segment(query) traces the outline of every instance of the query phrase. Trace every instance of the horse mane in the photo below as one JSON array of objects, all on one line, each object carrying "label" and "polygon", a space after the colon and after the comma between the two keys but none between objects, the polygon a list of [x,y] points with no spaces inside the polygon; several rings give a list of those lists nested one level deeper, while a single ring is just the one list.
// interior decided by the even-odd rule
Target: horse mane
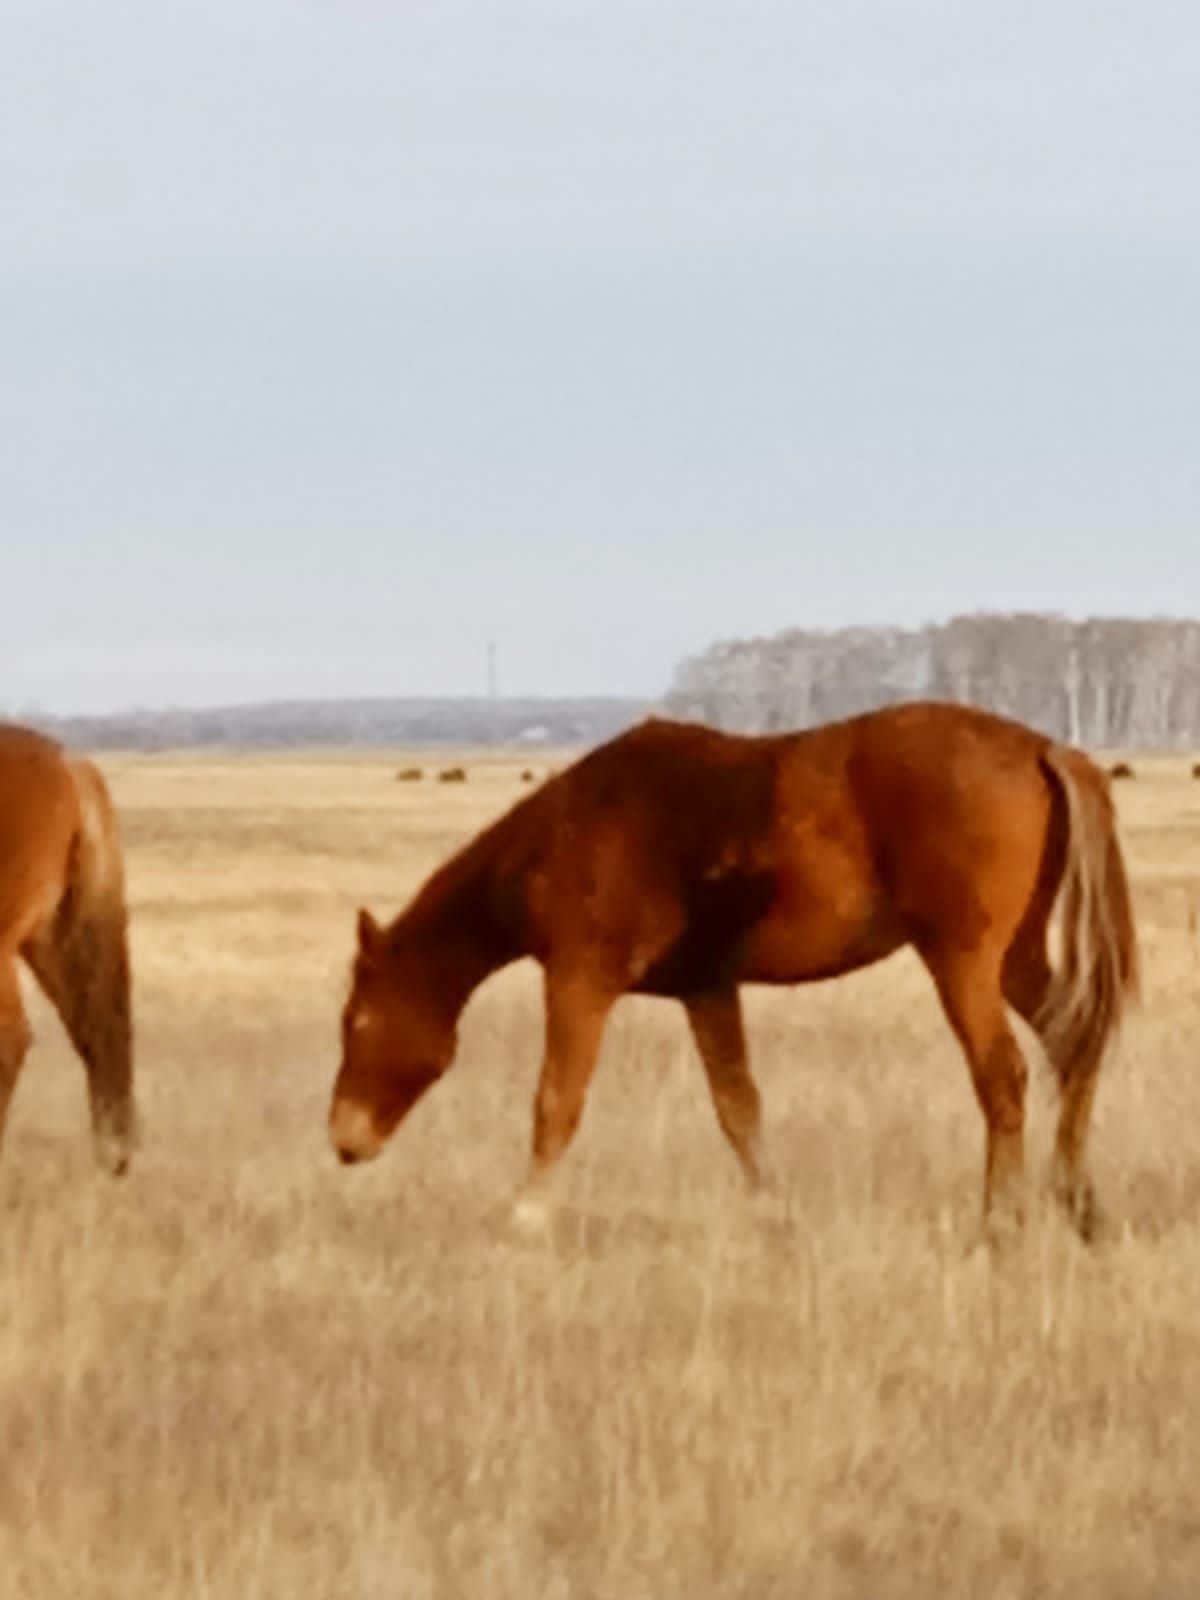
[{"label": "horse mane", "polygon": [[413,937],[421,939],[430,934],[457,934],[500,956],[520,942],[524,923],[524,886],[529,870],[543,850],[564,775],[559,773],[520,799],[434,870],[387,930],[388,943],[394,952],[401,952]]},{"label": "horse mane", "polygon": [[581,844],[611,825],[627,839],[656,883],[684,909],[690,937],[672,959],[671,970],[696,967],[702,950],[732,948],[739,931],[758,918],[775,885],[763,853],[773,802],[780,738],[730,735],[695,724],[650,717],[591,751],[515,803],[434,870],[385,933],[388,948],[397,959],[429,955],[436,966],[460,965],[465,972],[489,971],[527,952],[529,937],[526,888],[532,871],[560,846],[564,820]]}]

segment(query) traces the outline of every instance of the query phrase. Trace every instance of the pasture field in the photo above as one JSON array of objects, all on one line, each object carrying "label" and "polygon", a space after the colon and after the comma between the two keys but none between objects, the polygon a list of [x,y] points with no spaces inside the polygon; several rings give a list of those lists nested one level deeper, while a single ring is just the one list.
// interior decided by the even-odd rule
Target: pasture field
[{"label": "pasture field", "polygon": [[[412,754],[369,759],[105,758],[128,845],[144,1145],[127,1180],[92,1173],[81,1072],[44,1003],[30,999],[38,1040],[17,1093],[0,1171],[0,1579],[2,1600],[458,1600],[891,1600],[920,1596],[1180,1597],[1200,1594],[1200,800],[1184,759],[1146,762],[1117,791],[1143,943],[1146,998],[1101,1086],[1093,1150],[1100,1193],[1116,1224],[1108,1243],[1087,1252],[1039,1200],[1022,1244],[999,1266],[971,1247],[978,1221],[982,1130],[966,1072],[923,973],[908,956],[835,984],[749,996],[749,1032],[782,1192],[761,1210],[744,1199],[676,1007],[626,1000],[614,1019],[580,1135],[564,1167],[554,1237],[543,1246],[514,1241],[503,1219],[525,1163],[541,1027],[536,970],[519,966],[485,986],[466,1013],[459,1061],[371,1168],[340,1170],[324,1134],[357,904],[390,915],[438,859],[522,792],[524,758],[470,760],[466,784],[396,783],[398,766],[451,764]],[[1032,1061],[1031,1152],[1043,1171],[1054,1109],[1047,1075]]]}]

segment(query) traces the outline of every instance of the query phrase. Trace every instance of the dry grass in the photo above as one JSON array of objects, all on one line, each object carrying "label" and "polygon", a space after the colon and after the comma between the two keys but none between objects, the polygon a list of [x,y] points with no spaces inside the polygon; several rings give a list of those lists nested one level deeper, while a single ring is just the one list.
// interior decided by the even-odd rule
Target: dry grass
[{"label": "dry grass", "polygon": [[[752,1040],[786,1195],[763,1217],[744,1202],[677,1015],[668,1006],[628,1001],[618,1015],[563,1187],[563,1209],[551,1247],[518,1246],[496,1222],[522,1172],[540,1031],[536,975],[520,968],[487,986],[468,1013],[460,1062],[373,1169],[343,1173],[326,1150],[323,1127],[354,905],[391,911],[446,849],[520,792],[520,765],[473,766],[465,786],[396,785],[397,757],[376,761],[110,761],[130,851],[146,1147],[123,1185],[92,1176],[79,1070],[43,1006],[0,1173],[0,1588],[5,1600],[332,1597],[615,1597],[1183,1596],[1200,1592],[1200,1069],[1200,793],[1183,762],[1147,764],[1120,790],[1148,968],[1147,1002],[1101,1092],[1095,1148],[1101,1190],[1122,1227],[1107,1247],[1088,1254],[1044,1211],[1002,1271],[968,1248],[976,1221],[982,1132],[964,1070],[919,970],[904,958],[852,981],[751,999]],[[1038,1074],[1033,1148],[1044,1155],[1052,1106]]]}]

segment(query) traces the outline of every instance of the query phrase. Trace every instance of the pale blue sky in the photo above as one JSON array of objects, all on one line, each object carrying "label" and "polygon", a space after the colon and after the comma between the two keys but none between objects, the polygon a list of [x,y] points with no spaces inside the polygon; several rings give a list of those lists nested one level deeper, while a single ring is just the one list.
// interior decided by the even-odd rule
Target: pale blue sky
[{"label": "pale blue sky", "polygon": [[1200,611],[1200,7],[1164,3],[714,0],[337,0],[0,0],[0,706],[68,710],[314,695],[478,692],[487,638],[498,640],[502,689],[657,694],[678,658],[719,636],[1011,606],[1133,613]]}]

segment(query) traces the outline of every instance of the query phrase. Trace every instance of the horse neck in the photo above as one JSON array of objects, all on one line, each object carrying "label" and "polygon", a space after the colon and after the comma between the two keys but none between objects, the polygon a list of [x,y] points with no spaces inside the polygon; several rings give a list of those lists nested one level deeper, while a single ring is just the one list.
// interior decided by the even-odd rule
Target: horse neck
[{"label": "horse neck", "polygon": [[417,958],[438,992],[444,1007],[456,1018],[475,989],[491,974],[527,953],[514,920],[501,914],[494,878],[485,865],[455,860],[430,880],[393,927],[393,945]]}]

